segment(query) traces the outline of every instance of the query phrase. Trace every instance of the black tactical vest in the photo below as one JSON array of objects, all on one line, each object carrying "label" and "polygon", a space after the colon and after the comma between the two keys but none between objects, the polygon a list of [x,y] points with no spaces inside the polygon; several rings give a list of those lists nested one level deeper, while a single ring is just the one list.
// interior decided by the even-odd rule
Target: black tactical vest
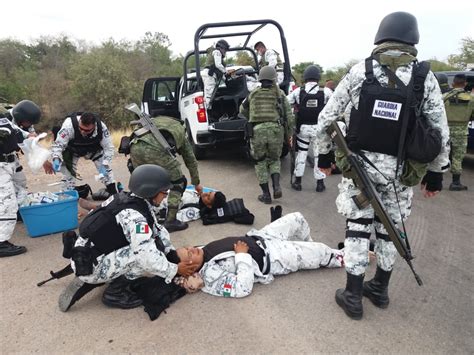
[{"label": "black tactical vest", "polygon": [[[426,75],[422,78],[421,85],[414,85],[414,80],[418,65],[414,63],[412,75],[409,84],[405,86],[401,80],[397,78],[395,74],[389,75],[387,68],[386,72],[389,77],[395,79],[396,87],[382,87],[374,75],[372,57],[365,59],[366,78],[363,83],[360,94],[358,109],[353,108],[350,115],[350,122],[347,140],[350,148],[355,151],[364,150],[397,156],[399,149],[399,143],[404,119],[408,119],[407,126],[411,127],[415,121],[416,117],[415,109],[416,103],[416,97],[420,97],[418,92],[413,95],[409,107],[407,107],[407,98],[409,90],[414,91],[421,91],[421,98],[424,87],[424,81]],[[406,116],[405,113],[406,109],[410,110]]]},{"label": "black tactical vest", "polygon": [[12,124],[11,123],[7,118],[1,116],[0,121],[0,128],[4,128],[10,130],[11,134],[10,134],[6,136],[2,139],[0,139],[0,154],[8,154],[18,150],[18,141],[17,130],[13,128]]},{"label": "black tactical vest", "polygon": [[324,93],[321,89],[314,93],[312,91],[306,92],[303,87],[300,89],[299,102],[297,116],[297,124],[299,125],[303,124],[312,125],[317,124],[319,114],[322,110],[324,106]]},{"label": "black tactical vest", "polygon": [[81,113],[72,113],[70,116],[71,120],[74,130],[74,138],[69,141],[67,148],[69,150],[75,155],[82,157],[90,153],[94,153],[100,151],[102,148],[100,144],[103,135],[102,132],[102,125],[99,119],[96,120],[97,134],[95,137],[85,137],[81,134],[77,117],[77,115],[81,115]]},{"label": "black tactical vest", "polygon": [[[146,202],[142,199],[138,197],[132,196],[128,193],[122,192],[111,196],[112,201],[105,206],[98,208],[85,217],[79,228],[80,237],[86,238],[93,243],[99,254],[107,254],[111,252],[122,248],[129,245],[122,228],[116,221],[116,215],[124,209],[132,209],[137,211],[145,217],[150,228],[153,228],[155,221]],[[165,248],[160,238],[156,236],[155,242],[159,250],[164,252]]]}]

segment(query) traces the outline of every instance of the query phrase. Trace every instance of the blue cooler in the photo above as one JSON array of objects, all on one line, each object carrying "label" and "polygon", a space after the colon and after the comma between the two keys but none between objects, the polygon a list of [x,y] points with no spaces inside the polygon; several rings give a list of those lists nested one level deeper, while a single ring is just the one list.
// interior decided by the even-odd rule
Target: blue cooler
[{"label": "blue cooler", "polygon": [[36,205],[21,207],[19,209],[23,222],[30,237],[36,237],[71,230],[77,228],[78,224],[78,193],[75,189],[71,191],[69,191],[54,193],[57,195],[68,195],[68,198],[55,202]]}]

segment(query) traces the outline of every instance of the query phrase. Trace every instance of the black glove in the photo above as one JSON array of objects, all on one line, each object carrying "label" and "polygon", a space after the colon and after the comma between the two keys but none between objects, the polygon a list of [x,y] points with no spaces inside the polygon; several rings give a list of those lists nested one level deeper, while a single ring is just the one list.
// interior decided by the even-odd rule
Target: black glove
[{"label": "black glove", "polygon": [[280,205],[275,206],[277,207],[272,207],[270,208],[271,218],[271,222],[273,222],[278,219],[282,216],[282,206]]},{"label": "black glove", "polygon": [[426,190],[431,192],[440,191],[442,190],[443,173],[433,172],[428,170],[426,174],[423,178],[421,182],[422,185],[426,185]]},{"label": "black glove", "polygon": [[324,169],[331,168],[332,159],[331,154],[332,153],[329,153],[325,154],[319,154],[318,159],[318,168],[322,168]]}]

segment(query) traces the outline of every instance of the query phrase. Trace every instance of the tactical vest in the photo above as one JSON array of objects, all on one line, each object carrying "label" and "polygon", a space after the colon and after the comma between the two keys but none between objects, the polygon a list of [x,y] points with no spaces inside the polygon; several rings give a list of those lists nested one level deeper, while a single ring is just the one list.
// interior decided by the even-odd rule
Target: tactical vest
[{"label": "tactical vest", "polygon": [[323,90],[319,90],[315,93],[310,92],[306,92],[303,87],[300,89],[299,102],[297,116],[297,124],[300,125],[302,124],[313,125],[318,123],[318,117],[324,106],[324,94]]},{"label": "tactical vest", "polygon": [[[24,137],[22,131],[22,130],[27,131],[27,129],[25,130],[20,124],[16,124],[20,130],[16,129],[15,130],[15,134],[17,137],[17,143],[19,144],[23,143],[25,138]],[[13,122],[13,118],[10,112],[8,110],[5,114],[4,112],[5,117],[11,122]]]},{"label": "tactical vest", "polygon": [[450,91],[444,95],[444,101],[450,104],[445,106],[446,110],[447,118],[449,123],[468,123],[471,117],[473,108],[471,102],[472,98],[470,94],[466,92],[462,89],[457,88]]},{"label": "tactical vest", "polygon": [[277,88],[274,87],[270,88],[259,88],[253,91],[249,96],[249,122],[256,124],[266,122],[277,122],[280,120],[280,116],[278,108],[278,96],[276,92]]},{"label": "tactical vest", "polygon": [[234,218],[251,214],[246,208],[244,204],[243,199],[237,198],[226,202],[223,208],[216,208],[210,209],[206,208],[201,211],[201,218],[208,221],[212,219],[212,224],[229,222],[234,220]]},{"label": "tactical vest", "polygon": [[[108,201],[111,200],[106,206],[101,206],[86,216],[80,225],[79,232],[82,238],[86,238],[94,244],[94,248],[98,251],[97,255],[104,254],[108,254],[113,251],[118,250],[130,244],[125,236],[122,228],[116,220],[116,215],[125,209],[131,209],[137,211],[145,217],[148,225],[153,229],[155,221],[145,200],[135,196],[131,196],[130,193],[121,192],[110,197]],[[160,251],[164,252],[164,246],[160,238],[156,236],[155,241],[157,246]]]},{"label": "tactical vest", "polygon": [[[364,150],[397,156],[401,132],[404,119],[408,118],[408,132],[417,118],[415,108],[423,96],[424,82],[429,69],[418,75],[417,71],[420,66],[414,62],[412,74],[409,84],[405,86],[402,81],[393,74],[392,78],[396,80],[396,87],[382,87],[374,75],[372,57],[365,59],[365,78],[361,89],[358,109],[353,108],[350,115],[350,122],[347,140],[349,146],[353,151]],[[411,104],[407,107],[408,89],[413,91]],[[410,110],[407,117],[405,113],[406,109]],[[386,74],[390,76],[387,69]]]},{"label": "tactical vest", "polygon": [[75,155],[82,157],[90,153],[94,153],[100,151],[102,148],[100,144],[103,137],[102,124],[99,119],[96,120],[97,134],[95,137],[84,137],[81,133],[79,128],[79,124],[77,116],[83,114],[79,112],[77,113],[72,113],[70,116],[74,131],[74,138],[69,141],[67,148],[69,150]]},{"label": "tactical vest", "polygon": [[0,140],[0,154],[9,154],[18,150],[18,140],[17,131],[12,125],[10,121],[4,117],[0,117],[0,128],[8,129],[12,133],[8,134],[5,132],[0,132],[0,136],[5,137]]},{"label": "tactical vest", "polygon": [[[216,73],[218,78],[222,77],[223,73],[219,70],[216,67],[216,66],[213,54],[214,51],[217,50],[215,47],[211,47],[207,49],[207,55],[206,60],[205,67],[209,69],[209,73],[207,75],[212,76]],[[226,67],[225,66],[223,56],[222,57],[221,62],[222,66]]]},{"label": "tactical vest", "polygon": [[[274,69],[282,69],[283,67],[283,62],[282,62],[278,52],[274,50],[272,50],[276,53],[277,57],[277,67]],[[265,59],[265,54],[262,56],[261,57],[259,63],[259,67],[261,68],[264,66],[268,66],[269,64]]]}]

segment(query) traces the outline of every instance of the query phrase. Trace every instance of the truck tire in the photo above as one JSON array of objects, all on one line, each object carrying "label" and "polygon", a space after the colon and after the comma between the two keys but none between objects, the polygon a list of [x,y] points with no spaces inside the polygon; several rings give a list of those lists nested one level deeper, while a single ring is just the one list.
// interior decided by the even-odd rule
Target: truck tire
[{"label": "truck tire", "polygon": [[188,123],[186,121],[186,136],[191,145],[192,149],[196,159],[199,160],[200,160],[204,159],[206,154],[206,150],[203,148],[198,147],[194,142],[193,139],[190,128]]}]

